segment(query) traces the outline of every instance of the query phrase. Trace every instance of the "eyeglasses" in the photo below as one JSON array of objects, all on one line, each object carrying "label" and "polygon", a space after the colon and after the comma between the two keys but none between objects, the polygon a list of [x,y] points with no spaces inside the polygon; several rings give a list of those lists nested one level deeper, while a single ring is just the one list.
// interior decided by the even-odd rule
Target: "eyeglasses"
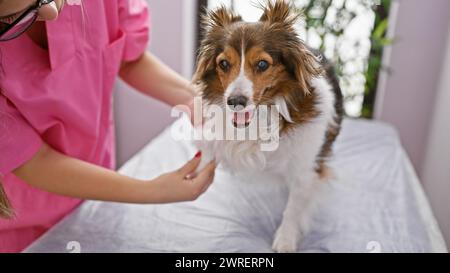
[{"label": "eyeglasses", "polygon": [[38,0],[36,4],[28,9],[24,12],[16,19],[10,24],[5,23],[0,21],[0,42],[4,41],[8,41],[16,38],[28,30],[37,19],[38,17],[38,12],[41,7],[50,3],[55,0]]}]

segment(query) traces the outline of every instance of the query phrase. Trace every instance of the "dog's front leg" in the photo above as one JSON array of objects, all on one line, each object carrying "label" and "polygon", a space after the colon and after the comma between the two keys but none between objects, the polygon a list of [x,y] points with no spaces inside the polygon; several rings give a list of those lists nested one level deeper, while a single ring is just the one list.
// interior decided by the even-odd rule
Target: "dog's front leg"
[{"label": "dog's front leg", "polygon": [[296,177],[289,181],[289,195],[287,205],[284,211],[282,222],[276,233],[272,248],[277,252],[295,252],[299,243],[307,231],[311,217],[312,200],[320,185],[320,183],[317,178],[317,174],[313,171],[303,172],[301,177]]}]

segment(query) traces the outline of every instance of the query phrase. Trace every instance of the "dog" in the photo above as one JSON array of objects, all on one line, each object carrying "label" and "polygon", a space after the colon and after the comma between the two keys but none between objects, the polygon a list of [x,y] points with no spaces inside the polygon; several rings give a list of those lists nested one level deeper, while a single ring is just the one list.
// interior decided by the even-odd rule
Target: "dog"
[{"label": "dog", "polygon": [[313,201],[317,198],[318,188],[330,177],[331,171],[327,164],[327,159],[331,156],[333,144],[340,131],[343,114],[343,101],[339,84],[332,66],[325,59],[307,47],[299,37],[295,27],[302,15],[291,4],[282,0],[267,1],[262,7],[263,14],[258,22],[250,23],[243,21],[241,17],[224,7],[206,13],[203,19],[203,37],[197,59],[197,66],[193,81],[207,107],[214,105],[231,112],[231,119],[225,121],[226,125],[232,124],[232,128],[248,128],[253,116],[258,114],[257,106],[268,105],[278,106],[276,132],[279,136],[279,143],[276,150],[264,151],[260,150],[261,139],[249,140],[223,140],[197,141],[197,145],[204,152],[203,164],[214,158],[231,171],[238,172],[242,171],[270,172],[280,176],[284,182],[288,184],[289,194],[282,221],[275,234],[272,248],[278,252],[295,252],[308,229]]}]

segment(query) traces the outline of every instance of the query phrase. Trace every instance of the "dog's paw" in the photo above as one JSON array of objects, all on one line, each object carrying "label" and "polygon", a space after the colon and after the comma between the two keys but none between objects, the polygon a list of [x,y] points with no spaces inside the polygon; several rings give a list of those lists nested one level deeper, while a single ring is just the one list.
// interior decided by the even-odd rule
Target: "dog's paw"
[{"label": "dog's paw", "polygon": [[289,253],[296,252],[298,243],[300,240],[300,234],[293,229],[288,227],[285,226],[287,225],[283,225],[278,228],[278,229],[275,235],[275,238],[273,242],[272,249],[275,251],[279,253]]}]

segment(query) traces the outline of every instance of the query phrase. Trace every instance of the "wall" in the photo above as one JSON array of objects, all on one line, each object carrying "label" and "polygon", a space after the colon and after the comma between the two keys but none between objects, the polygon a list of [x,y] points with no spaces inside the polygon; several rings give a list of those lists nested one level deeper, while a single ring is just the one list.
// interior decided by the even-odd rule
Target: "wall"
[{"label": "wall", "polygon": [[391,23],[389,33],[390,37],[395,37],[395,41],[392,46],[386,48],[383,62],[391,69],[390,73],[384,71],[380,76],[375,113],[376,118],[393,124],[398,130],[403,144],[421,180],[434,212],[448,245],[450,245],[450,108],[450,0],[399,0],[392,11]]},{"label": "wall", "polygon": [[385,62],[391,70],[390,74],[385,72],[381,74],[379,91],[377,95],[375,114],[376,118],[393,124],[399,131],[403,144],[420,176],[421,168],[423,163],[431,118],[442,65],[442,57],[445,53],[446,37],[450,20],[450,1],[446,0],[398,0],[399,5],[395,23],[390,27],[396,40],[387,51],[388,58]]},{"label": "wall", "polygon": [[449,247],[450,245],[450,140],[450,47],[450,26],[447,38],[447,51],[441,75],[441,79],[436,98],[432,122],[430,128],[430,135],[428,140],[427,151],[424,162],[422,172],[422,179],[426,191],[445,238]]},{"label": "wall", "polygon": [[[172,0],[168,1],[156,0],[148,0],[151,11],[152,21],[151,38],[149,50],[172,68],[187,78],[191,77],[194,64],[194,45],[196,34],[196,0]],[[131,89],[122,82],[118,81],[116,88],[114,106],[115,110],[117,145],[117,157],[118,167],[122,164],[165,128],[173,119],[170,116],[170,108],[163,104],[147,97]]]}]

